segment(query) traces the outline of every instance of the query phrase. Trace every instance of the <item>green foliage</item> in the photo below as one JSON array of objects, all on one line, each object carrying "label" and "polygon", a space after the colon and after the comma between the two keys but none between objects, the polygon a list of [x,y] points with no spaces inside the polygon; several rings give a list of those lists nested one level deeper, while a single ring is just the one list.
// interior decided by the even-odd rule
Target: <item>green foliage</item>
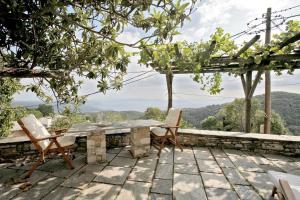
[{"label": "green foliage", "polygon": [[12,125],[12,121],[16,118],[16,114],[13,107],[12,108],[11,104],[13,98],[13,94],[20,90],[22,87],[19,82],[18,80],[9,78],[0,78],[0,137],[8,135],[10,129]]},{"label": "green foliage", "polygon": [[69,129],[72,125],[80,123],[87,122],[88,121],[86,116],[81,114],[79,114],[76,112],[72,112],[70,108],[68,107],[66,107],[62,114],[64,114],[60,117],[57,117],[55,121],[52,123],[51,127],[53,130],[62,129]]},{"label": "green foliage", "polygon": [[[245,132],[245,126],[244,128],[245,121],[244,117],[245,113],[245,107],[243,99],[236,99],[232,102],[224,105],[215,116],[210,116],[203,120],[202,120],[201,124],[203,129],[210,130],[236,131],[240,131]],[[264,122],[264,112],[260,108],[260,103],[258,99],[252,99],[251,116],[251,132],[260,133],[260,127]],[[271,128],[271,134],[287,134],[288,130],[285,126],[285,122],[278,113],[272,111]]]},{"label": "green foliage", "polygon": [[201,121],[201,125],[204,130],[222,130],[222,123],[214,116],[210,116]]},{"label": "green foliage", "polygon": [[162,111],[158,108],[152,107],[148,107],[150,108],[147,108],[144,114],[144,117],[142,118],[147,119],[152,119],[160,121],[164,121],[166,117],[166,112]]},{"label": "green foliage", "polygon": [[49,116],[54,114],[54,109],[52,105],[42,104],[40,104],[37,109],[39,111],[42,113],[42,116]]},{"label": "green foliage", "polygon": [[[18,1],[10,0],[0,1],[0,20],[0,35],[1,51],[0,58],[2,67],[8,68],[7,73],[12,77],[38,77],[36,83],[28,86],[27,90],[34,92],[48,103],[52,98],[45,91],[43,86],[50,87],[57,99],[62,103],[68,103],[72,102],[76,104],[85,102],[85,97],[78,97],[78,89],[85,79],[94,79],[98,81],[97,87],[100,92],[104,92],[108,89],[120,89],[122,82],[122,78],[125,73],[131,54],[125,50],[125,46],[138,49],[142,46],[156,44],[162,41],[168,40],[177,34],[176,30],[189,16],[194,9],[195,0],[180,1],[164,1],[158,0],[148,1],[131,1],[127,0],[105,1],[62,1],[22,0]],[[121,39],[129,28],[140,32],[141,37],[134,41],[123,42]],[[27,74],[22,72],[29,70]]]}]

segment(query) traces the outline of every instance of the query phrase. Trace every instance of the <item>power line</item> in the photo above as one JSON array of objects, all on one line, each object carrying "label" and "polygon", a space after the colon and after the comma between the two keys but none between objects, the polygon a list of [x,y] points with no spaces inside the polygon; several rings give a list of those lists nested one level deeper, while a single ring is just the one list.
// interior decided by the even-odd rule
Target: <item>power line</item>
[{"label": "power line", "polygon": [[[299,5],[293,6],[285,9],[274,11],[273,10],[272,14],[277,13],[285,12],[291,10],[295,8],[300,7],[300,3]],[[264,15],[267,13],[264,13],[263,16],[264,18]]]}]

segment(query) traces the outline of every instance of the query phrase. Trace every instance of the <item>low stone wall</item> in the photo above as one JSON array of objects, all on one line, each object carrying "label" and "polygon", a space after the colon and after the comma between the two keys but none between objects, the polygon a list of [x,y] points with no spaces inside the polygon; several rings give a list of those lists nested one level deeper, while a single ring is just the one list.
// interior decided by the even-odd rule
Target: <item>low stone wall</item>
[{"label": "low stone wall", "polygon": [[300,156],[300,136],[276,135],[272,135],[249,133],[233,132],[213,131],[201,130],[187,129],[183,129],[179,131],[179,139],[180,143],[184,145],[199,146],[211,147],[227,149],[233,149],[249,151],[262,153],[266,153],[279,154],[289,156]]},{"label": "low stone wall", "polygon": [[[225,148],[249,151],[264,153],[269,153],[293,156],[300,156],[300,136],[272,135],[248,133],[248,134],[237,132],[231,132],[213,131],[189,129],[180,129],[178,136],[180,143],[186,146],[200,146],[220,148]],[[20,137],[16,138],[7,138],[0,140],[0,157],[14,157],[32,154],[36,152],[34,147],[28,139],[27,137]],[[125,146],[130,144],[130,134],[128,130],[122,130],[124,131],[110,133],[106,134],[106,147],[109,148],[121,146]],[[87,139],[87,132],[70,133],[76,137],[76,151],[82,152],[86,152],[87,147],[86,143]]]}]

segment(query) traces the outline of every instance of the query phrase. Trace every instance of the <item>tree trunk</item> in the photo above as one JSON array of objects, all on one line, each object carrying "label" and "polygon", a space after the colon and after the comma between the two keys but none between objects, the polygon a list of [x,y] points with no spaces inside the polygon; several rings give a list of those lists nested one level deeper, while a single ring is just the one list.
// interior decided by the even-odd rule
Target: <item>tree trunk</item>
[{"label": "tree trunk", "polygon": [[168,110],[173,106],[172,103],[173,100],[172,96],[173,92],[172,90],[173,76],[172,72],[169,72],[167,73],[166,74],[167,87],[168,93]]},{"label": "tree trunk", "polygon": [[252,99],[251,95],[249,95],[251,90],[252,80],[252,71],[248,71],[246,74],[246,92],[245,101],[245,132],[248,133],[251,131],[251,99]]}]

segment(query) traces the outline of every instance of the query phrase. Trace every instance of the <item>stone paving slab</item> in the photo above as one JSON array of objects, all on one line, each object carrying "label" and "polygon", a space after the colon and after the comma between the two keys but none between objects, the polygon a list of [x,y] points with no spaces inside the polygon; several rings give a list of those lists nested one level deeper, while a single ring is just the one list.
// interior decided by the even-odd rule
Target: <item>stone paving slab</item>
[{"label": "stone paving slab", "polygon": [[[12,170],[14,171],[8,170],[8,171],[4,169],[3,172],[7,172],[6,177],[8,177],[10,178],[2,182],[0,182],[0,200],[6,200],[11,198],[22,192],[22,190],[18,188],[23,184],[22,181],[18,184],[13,184],[12,179],[12,178],[18,180],[22,180],[22,177],[26,174],[19,175],[24,171],[20,170]],[[34,185],[35,184],[49,175],[48,173],[36,170],[35,173],[33,173],[31,177],[26,180],[32,185]]]},{"label": "stone paving slab", "polygon": [[268,199],[272,190],[273,186],[273,184],[270,179],[267,173],[263,173],[247,172],[241,172],[241,173],[250,183],[258,192],[264,199]]},{"label": "stone paving slab", "polygon": [[78,189],[63,187],[59,187],[49,193],[43,200],[75,200],[80,193],[80,190]]},{"label": "stone paving slab", "polygon": [[189,163],[194,163],[195,161],[193,151],[192,149],[186,149],[185,147],[181,153],[181,150],[177,149],[175,151],[174,159],[174,163],[180,163],[184,164]]},{"label": "stone paving slab", "polygon": [[14,198],[15,200],[34,199],[40,199],[44,197],[56,188],[63,182],[63,178],[55,177],[53,176],[49,176],[39,182],[35,185],[29,190],[21,193]]},{"label": "stone paving slab", "polygon": [[249,185],[249,184],[244,177],[240,174],[238,170],[233,168],[223,168],[224,175],[225,175],[231,184],[236,185],[234,184],[243,185]]},{"label": "stone paving slab", "polygon": [[141,167],[137,166],[135,166],[132,171],[129,175],[128,179],[131,180],[136,181],[151,182],[153,178],[155,170],[150,168]]},{"label": "stone paving slab", "polygon": [[222,171],[220,167],[219,166],[216,161],[212,160],[201,160],[197,159],[198,166],[200,171],[203,172],[218,173],[222,173]]},{"label": "stone paving slab", "polygon": [[82,167],[85,165],[86,165],[86,156],[81,156],[79,157],[78,157],[72,161],[74,168],[75,169],[70,170],[64,162],[62,158],[61,160],[64,167],[59,168],[58,166],[53,166],[52,174],[51,175],[63,178],[67,178],[69,177],[76,172]]},{"label": "stone paving slab", "polygon": [[234,164],[233,164],[229,158],[217,157],[215,158],[219,166],[223,168],[235,168]]},{"label": "stone paving slab", "polygon": [[110,149],[107,149],[107,153],[116,154],[121,153],[119,152],[123,149],[121,148],[114,148]]},{"label": "stone paving slab", "polygon": [[123,185],[125,181],[131,170],[131,168],[125,167],[106,166],[100,173],[100,174],[95,177],[94,181],[99,182],[110,184],[121,185]]},{"label": "stone paving slab", "polygon": [[277,161],[294,161],[294,159],[290,157],[280,155],[274,154],[263,154],[263,156],[269,160],[274,161],[274,160]]},{"label": "stone paving slab", "polygon": [[129,150],[131,148],[125,148],[121,150],[121,152],[116,156],[121,157],[132,158],[132,156]]},{"label": "stone paving slab", "polygon": [[123,200],[127,199],[134,200],[148,200],[149,193],[151,185],[150,183],[137,182],[133,181],[126,181],[125,185],[123,187],[120,192],[120,193],[116,199],[117,200]]},{"label": "stone paving slab", "polygon": [[135,164],[137,160],[137,159],[130,158],[124,157],[118,157],[118,156],[114,158],[110,163],[110,165],[114,166],[125,167],[133,167]]},{"label": "stone paving slab", "polygon": [[210,148],[211,152],[216,159],[217,157],[220,158],[227,158],[228,157],[226,153],[221,149],[212,148],[211,150]]},{"label": "stone paving slab", "polygon": [[262,200],[262,199],[250,186],[234,185],[234,188],[235,190],[242,200]]},{"label": "stone paving slab", "polygon": [[173,177],[173,164],[158,164],[157,167],[155,175],[155,178],[166,179],[172,179]]},{"label": "stone paving slab", "polygon": [[167,195],[155,193],[150,193],[149,200],[172,200],[172,196],[171,195]]},{"label": "stone paving slab", "polygon": [[274,165],[280,168],[284,171],[287,172],[295,170],[300,169],[300,164],[299,166],[298,162],[291,162],[285,161],[273,160],[275,161],[271,161],[273,165]]},{"label": "stone paving slab", "polygon": [[62,186],[66,187],[70,187],[74,188],[83,189],[87,188],[89,183],[95,178],[95,176],[99,175],[101,171],[105,166],[104,164],[100,165],[87,165],[74,174],[69,178],[65,181],[63,182]]},{"label": "stone paving slab", "polygon": [[105,184],[101,183],[90,183],[87,189],[83,190],[80,195],[75,199],[77,200],[114,200],[121,189],[121,186]]},{"label": "stone paving slab", "polygon": [[160,163],[165,163],[172,164],[173,162],[173,155],[174,155],[173,151],[169,148],[164,148],[166,149],[163,149],[160,155],[159,162]]},{"label": "stone paving slab", "polygon": [[199,174],[198,168],[197,165],[193,164],[174,164],[174,173],[190,174],[195,174],[195,175]]},{"label": "stone paving slab", "polygon": [[241,156],[229,156],[229,157],[234,164],[240,171],[257,172],[264,172],[264,170],[262,169],[249,158]]},{"label": "stone paving slab", "polygon": [[204,184],[205,187],[212,188],[230,189],[231,189],[231,187],[229,183],[226,179],[224,175],[223,174],[205,173],[201,172],[202,177]]},{"label": "stone paving slab", "polygon": [[180,174],[174,173],[173,188],[173,198],[177,200],[191,200],[196,199],[207,200],[205,192],[203,186],[201,178],[202,177],[198,175]]},{"label": "stone paving slab", "polygon": [[109,162],[115,158],[117,154],[109,153],[107,153],[106,156],[106,161]]},{"label": "stone paving slab", "polygon": [[252,160],[258,165],[267,165],[272,163],[267,159],[261,156],[253,155],[247,157]]},{"label": "stone paving slab", "polygon": [[223,189],[217,188],[207,188],[206,191],[208,199],[209,200],[239,200],[239,198],[237,194],[234,191],[230,190]]},{"label": "stone paving slab", "polygon": [[197,147],[193,148],[193,149],[196,159],[210,160],[214,160],[214,158],[209,149],[208,148],[200,147]]},{"label": "stone paving slab", "polygon": [[155,170],[157,162],[157,158],[149,157],[144,157],[146,158],[142,158],[138,159],[138,160],[135,166],[141,167],[148,168]]},{"label": "stone paving slab", "polygon": [[156,179],[154,179],[152,185],[151,192],[154,193],[166,194],[171,195],[172,193],[172,180]]}]

